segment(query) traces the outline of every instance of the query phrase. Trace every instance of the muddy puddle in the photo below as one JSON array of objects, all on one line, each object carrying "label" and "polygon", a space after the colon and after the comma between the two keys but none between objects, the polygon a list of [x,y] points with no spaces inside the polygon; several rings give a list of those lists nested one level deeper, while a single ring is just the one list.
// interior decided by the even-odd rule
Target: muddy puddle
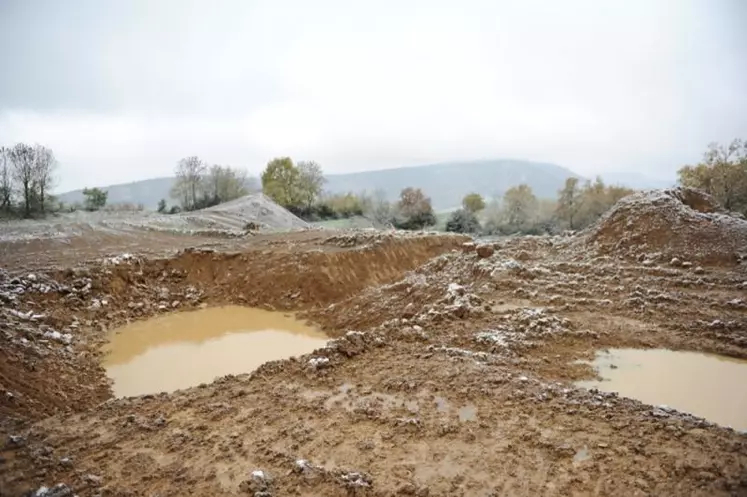
[{"label": "muddy puddle", "polygon": [[287,314],[237,306],[226,306],[171,314],[133,323],[113,331],[109,342],[104,348],[103,365],[113,382],[113,390],[116,397],[172,391],[210,382],[220,376],[250,372],[265,362],[305,354],[324,346],[328,338],[321,332]]},{"label": "muddy puddle", "polygon": [[716,355],[665,350],[613,349],[599,353],[592,364],[604,380],[577,382],[578,386],[612,392],[656,406],[663,405],[704,418],[712,422],[739,430],[747,430],[747,361]]}]

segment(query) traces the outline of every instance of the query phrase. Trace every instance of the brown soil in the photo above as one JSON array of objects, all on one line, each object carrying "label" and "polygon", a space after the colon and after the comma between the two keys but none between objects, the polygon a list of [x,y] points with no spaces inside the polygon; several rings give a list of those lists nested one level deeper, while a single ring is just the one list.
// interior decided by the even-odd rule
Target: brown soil
[{"label": "brown soil", "polygon": [[[747,357],[747,308],[743,301],[747,275],[741,267],[698,269],[648,262],[620,262],[592,251],[569,250],[576,240],[544,237],[509,238],[479,249],[456,236],[309,232],[231,240],[190,239],[198,248],[158,257],[165,247],[175,249],[169,236],[151,233],[136,256],[106,261],[101,257],[115,252],[117,240],[84,245],[88,262],[56,253],[44,261],[55,266],[39,270],[35,253],[4,247],[6,273],[0,273],[0,426],[7,441],[0,454],[0,495],[18,495],[59,484],[80,495],[301,495],[431,495],[747,495],[747,436],[676,411],[664,410],[615,395],[575,388],[571,381],[595,376],[591,367],[574,362],[607,347],[672,348]],[[336,339],[308,356],[265,364],[255,372],[172,393],[114,400],[98,357],[106,330],[129,321],[176,310],[224,303],[297,311]]]},{"label": "brown soil", "polygon": [[698,190],[687,188],[639,192],[627,197],[614,206],[586,236],[583,243],[591,246],[601,253],[622,256],[642,257],[641,259],[669,261],[674,258],[687,262],[711,265],[735,265],[747,256],[747,221],[740,217],[723,212],[712,197]]}]

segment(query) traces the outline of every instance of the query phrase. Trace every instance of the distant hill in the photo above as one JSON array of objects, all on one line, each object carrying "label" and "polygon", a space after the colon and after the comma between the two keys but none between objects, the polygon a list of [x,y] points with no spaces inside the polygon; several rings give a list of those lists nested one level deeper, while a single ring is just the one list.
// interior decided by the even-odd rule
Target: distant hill
[{"label": "distant hill", "polygon": [[[327,175],[325,190],[333,193],[383,190],[390,201],[396,199],[403,188],[410,186],[419,187],[430,197],[436,211],[457,207],[466,193],[477,192],[488,198],[503,194],[508,188],[523,183],[530,185],[538,197],[554,198],[568,176],[581,177],[568,169],[555,164],[516,160],[482,160],[478,161],[464,161],[352,173]],[[164,198],[171,204],[169,192],[175,181],[174,177],[163,177],[104,187],[109,193],[108,203],[142,203],[147,209],[156,209],[160,199]],[[652,188],[660,186],[654,182],[646,185],[646,178],[639,175],[611,174],[610,178],[603,176],[608,182],[639,188]],[[67,203],[83,202],[82,189],[60,194],[58,198]]]},{"label": "distant hill", "polygon": [[555,197],[567,177],[578,175],[568,169],[554,164],[514,160],[480,160],[442,163],[438,164],[344,174],[328,175],[326,189],[332,192],[383,190],[391,201],[396,199],[403,188],[410,186],[419,187],[432,199],[433,207],[438,210],[459,206],[464,195],[470,192],[477,192],[489,198],[495,195],[502,195],[507,189],[522,183],[527,183],[538,197]]},{"label": "distant hill", "polygon": [[[169,193],[175,181],[175,177],[162,177],[121,184],[106,186],[98,186],[108,191],[108,196],[107,203],[112,204],[127,203],[142,204],[148,209],[156,210],[158,203],[164,197],[170,205],[172,203],[169,197]],[[68,204],[79,203],[84,203],[84,197],[81,189],[67,192],[57,195],[58,199]]]}]

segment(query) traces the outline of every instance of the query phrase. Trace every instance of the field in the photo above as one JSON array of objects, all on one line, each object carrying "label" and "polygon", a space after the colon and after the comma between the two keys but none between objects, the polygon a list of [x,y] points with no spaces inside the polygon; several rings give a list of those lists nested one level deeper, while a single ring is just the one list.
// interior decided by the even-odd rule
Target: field
[{"label": "field", "polygon": [[[618,348],[687,350],[747,359],[747,272],[741,260],[747,222],[697,210],[674,194],[665,199],[641,197],[622,204],[587,232],[568,236],[516,237],[475,244],[469,237],[436,233],[311,228],[300,225],[289,231],[267,221],[264,232],[242,230],[256,215],[200,213],[191,221],[88,217],[0,225],[0,430],[5,441],[0,456],[0,495],[67,495],[442,496],[541,495],[747,495],[747,434],[674,409],[574,385],[597,376],[589,362],[599,350]],[[328,345],[307,355],[264,364],[259,369],[176,392],[115,399],[99,357],[109,329],[129,322],[170,312],[227,304],[295,312],[329,334]],[[667,237],[657,237],[658,219],[681,227]],[[732,395],[744,397],[743,383]]]}]

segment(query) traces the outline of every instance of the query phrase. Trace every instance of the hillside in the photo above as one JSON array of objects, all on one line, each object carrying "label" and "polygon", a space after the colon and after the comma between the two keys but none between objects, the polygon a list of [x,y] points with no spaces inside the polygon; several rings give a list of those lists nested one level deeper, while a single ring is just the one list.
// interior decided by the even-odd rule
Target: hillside
[{"label": "hillside", "polygon": [[[155,210],[160,200],[164,197],[170,204],[169,193],[175,181],[175,177],[160,177],[127,183],[107,186],[93,185],[91,186],[98,186],[108,191],[108,203],[113,204],[124,203],[143,204],[146,208]],[[81,189],[58,194],[58,199],[66,203],[71,204],[85,201]]]},{"label": "hillside", "polygon": [[[420,187],[431,197],[435,209],[440,210],[457,207],[465,194],[474,191],[488,197],[501,194],[511,187],[523,183],[529,184],[538,197],[555,197],[567,176],[579,176],[566,168],[554,164],[514,160],[483,160],[445,163],[352,173],[327,175],[326,190],[332,193],[383,190],[391,201],[396,199],[402,189],[408,186]],[[169,192],[174,182],[174,177],[163,177],[104,187],[109,193],[109,203],[142,203],[146,208],[155,209],[160,199],[165,198],[170,202]],[[611,177],[609,182],[624,184],[638,188],[654,187],[660,185],[646,183],[646,178],[636,176],[635,181],[625,181],[625,178]],[[67,203],[83,202],[82,189],[60,194],[58,198]]]},{"label": "hillside", "polygon": [[459,205],[464,195],[474,191],[488,197],[502,194],[511,187],[523,183],[529,184],[538,197],[555,197],[568,176],[578,176],[570,170],[554,164],[512,160],[485,160],[479,161],[453,162],[421,166],[334,175],[328,175],[326,188],[332,192],[357,191],[364,189],[370,191],[379,189],[384,190],[390,200],[396,199],[402,189],[408,186],[420,187],[431,199],[435,209],[448,209]]}]

